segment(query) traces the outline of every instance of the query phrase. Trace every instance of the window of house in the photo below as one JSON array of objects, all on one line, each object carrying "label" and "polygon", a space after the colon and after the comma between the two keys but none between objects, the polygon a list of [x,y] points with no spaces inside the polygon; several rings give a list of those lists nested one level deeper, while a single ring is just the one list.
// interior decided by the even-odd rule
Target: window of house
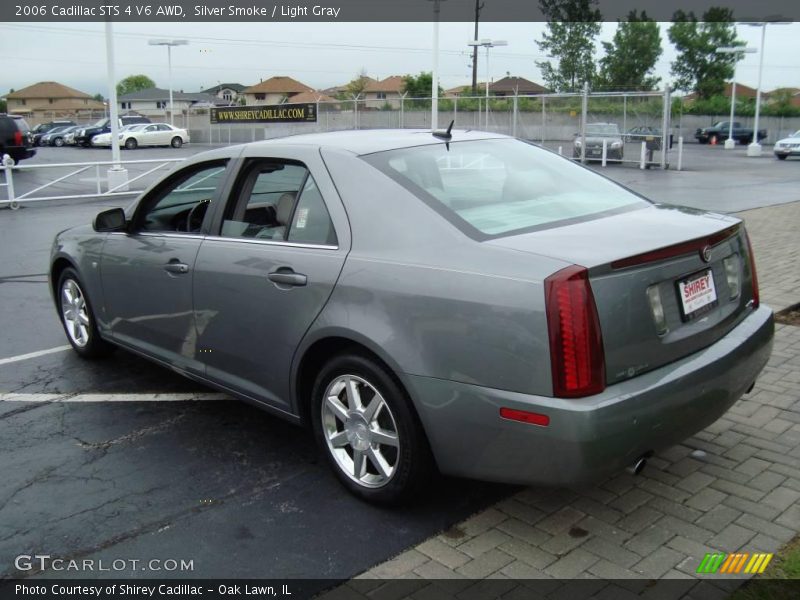
[{"label": "window of house", "polygon": [[386,93],[384,92],[377,92],[377,99],[386,99]]},{"label": "window of house", "polygon": [[256,93],[255,95],[255,99],[258,100],[265,100],[265,94],[261,93]]},{"label": "window of house", "polygon": [[49,104],[53,104],[54,103],[54,99],[50,98],[48,100]]},{"label": "window of house", "polygon": [[157,103],[156,104],[158,109],[166,109],[167,107],[167,101],[157,101]]}]

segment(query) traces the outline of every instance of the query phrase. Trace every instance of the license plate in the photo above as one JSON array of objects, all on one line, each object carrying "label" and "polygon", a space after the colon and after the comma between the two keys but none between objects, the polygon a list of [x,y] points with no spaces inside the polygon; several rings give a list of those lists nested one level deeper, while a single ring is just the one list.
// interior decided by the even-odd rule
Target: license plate
[{"label": "license plate", "polygon": [[712,270],[707,270],[678,281],[678,293],[680,298],[682,309],[682,314],[685,321],[691,320],[708,311],[717,305],[717,297]]}]

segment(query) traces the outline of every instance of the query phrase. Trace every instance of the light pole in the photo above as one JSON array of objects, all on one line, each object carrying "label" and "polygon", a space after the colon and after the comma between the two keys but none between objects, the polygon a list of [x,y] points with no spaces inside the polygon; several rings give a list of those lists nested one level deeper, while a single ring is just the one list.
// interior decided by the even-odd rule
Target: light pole
[{"label": "light pole", "polygon": [[173,94],[172,77],[171,54],[171,48],[174,46],[186,45],[190,42],[185,39],[152,39],[147,43],[154,46],[166,46],[168,51],[168,68],[169,90],[170,125],[174,125],[174,111]]},{"label": "light pole", "polygon": [[761,27],[761,41],[759,63],[758,80],[756,102],[754,124],[753,138],[747,149],[747,156],[752,157],[757,157],[761,155],[761,146],[758,140],[758,132],[760,111],[761,91],[763,67],[766,26],[769,24],[788,24],[788,22],[772,21],[768,22],[746,22],[742,24],[750,26]]},{"label": "light pole", "polygon": [[723,146],[727,150],[735,148],[735,141],[732,136],[735,111],[736,83],[736,68],[738,61],[742,58],[744,53],[755,53],[756,49],[752,48],[736,47],[718,47],[714,52],[722,54],[735,54],[735,58],[731,93],[731,104],[729,126],[729,133],[728,137]]},{"label": "light pole", "polygon": [[431,129],[435,131],[438,127],[438,98],[439,80],[438,73],[439,69],[438,65],[439,57],[439,33],[440,3],[445,0],[432,0],[434,5],[433,41],[432,86]]},{"label": "light pole", "polygon": [[490,77],[489,60],[489,49],[498,46],[507,46],[508,42],[504,40],[481,39],[468,42],[468,46],[474,46],[472,47],[483,46],[486,50],[486,71],[485,94],[485,100],[486,104],[485,113],[485,125],[487,132],[489,127],[489,81]]}]

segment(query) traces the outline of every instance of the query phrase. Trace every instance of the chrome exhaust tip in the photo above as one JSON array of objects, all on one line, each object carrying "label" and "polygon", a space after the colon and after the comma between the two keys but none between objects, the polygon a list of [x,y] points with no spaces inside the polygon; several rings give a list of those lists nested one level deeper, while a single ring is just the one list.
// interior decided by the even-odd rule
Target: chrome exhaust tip
[{"label": "chrome exhaust tip", "polygon": [[636,476],[643,470],[647,463],[647,457],[642,456],[632,465],[626,468],[626,471],[632,475]]}]

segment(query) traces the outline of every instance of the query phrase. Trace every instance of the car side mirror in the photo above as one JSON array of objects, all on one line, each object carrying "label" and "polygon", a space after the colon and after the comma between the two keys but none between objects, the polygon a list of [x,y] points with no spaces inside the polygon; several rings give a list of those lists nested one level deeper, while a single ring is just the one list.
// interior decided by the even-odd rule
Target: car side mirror
[{"label": "car side mirror", "polygon": [[122,231],[126,229],[127,223],[124,210],[121,208],[113,208],[97,214],[94,220],[93,225],[94,230],[98,232],[107,232]]}]

